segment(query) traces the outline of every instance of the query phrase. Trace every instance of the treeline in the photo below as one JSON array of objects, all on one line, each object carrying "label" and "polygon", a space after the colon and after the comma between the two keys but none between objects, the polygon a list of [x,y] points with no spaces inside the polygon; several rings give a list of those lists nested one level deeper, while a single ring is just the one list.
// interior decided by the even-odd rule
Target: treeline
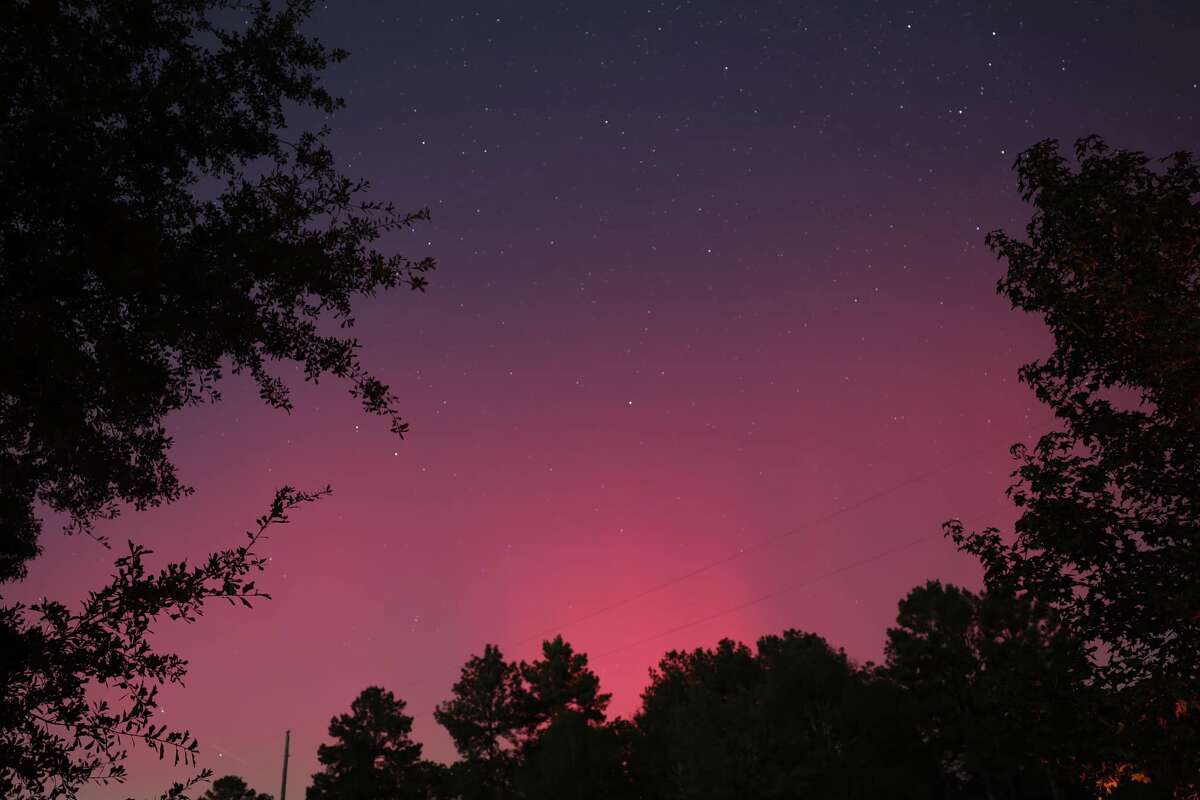
[{"label": "treeline", "polygon": [[1095,798],[1124,779],[1119,797],[1158,797],[1105,748],[1105,697],[1088,682],[1088,651],[1051,610],[1030,600],[971,591],[933,581],[912,590],[900,603],[896,625],[887,631],[884,664],[859,664],[815,634],[792,630],[762,638],[752,647],[725,639],[712,648],[667,652],[652,671],[633,719],[609,718],[609,700],[587,658],[560,637],[543,643],[540,658],[528,663],[508,661],[493,644],[465,662],[451,695],[433,715],[452,737],[461,759],[447,767],[424,759],[403,700],[385,688],[369,687],[354,700],[349,713],[333,718],[306,800],[365,800],[375,798],[490,800],[548,800],[752,798],[924,798],[1007,800]]}]

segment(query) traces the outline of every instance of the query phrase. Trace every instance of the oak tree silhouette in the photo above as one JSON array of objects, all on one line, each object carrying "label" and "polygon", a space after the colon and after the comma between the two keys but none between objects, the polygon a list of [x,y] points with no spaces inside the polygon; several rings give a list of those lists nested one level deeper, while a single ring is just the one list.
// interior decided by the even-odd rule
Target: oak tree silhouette
[{"label": "oak tree silhouette", "polygon": [[[92,533],[95,520],[115,516],[125,503],[139,509],[176,499],[189,491],[175,473],[163,420],[177,409],[216,400],[224,372],[247,373],[268,405],[290,409],[288,385],[271,370],[275,361],[294,361],[307,381],[330,375],[346,381],[367,411],[386,417],[394,434],[406,432],[390,389],[361,366],[357,341],[347,334],[354,298],[401,286],[422,290],[434,261],[382,254],[372,246],[381,235],[424,221],[428,211],[403,212],[367,196],[368,184],[338,172],[323,129],[283,135],[286,109],[305,108],[329,115],[342,105],[318,81],[322,70],[346,56],[301,32],[313,4],[307,0],[30,1],[6,2],[0,32],[0,357],[0,583],[21,579],[39,550],[40,508],[63,513],[71,530]],[[0,605],[0,794],[6,797],[74,796],[85,782],[123,780],[126,747],[140,743],[190,762],[197,744],[188,732],[161,727],[153,719],[159,685],[181,681],[186,663],[174,654],[156,652],[146,639],[151,623],[163,618],[193,620],[208,599],[239,601],[265,596],[249,578],[265,561],[255,549],[267,527],[285,521],[287,509],[318,496],[283,488],[246,544],[153,572],[145,548],[131,542],[110,584],[90,594],[78,611],[49,600],[34,606]],[[115,689],[116,707],[89,699],[91,685]],[[167,791],[179,797],[205,773]]]},{"label": "oak tree silhouette", "polygon": [[347,56],[302,33],[311,0],[157,0],[153,2],[74,0],[50,3],[19,0],[6,4],[0,35],[0,228],[0,496],[0,581],[19,578],[38,549],[38,503],[69,516],[69,530],[90,530],[94,519],[115,516],[123,503],[140,508],[174,500],[187,492],[171,461],[164,417],[174,410],[215,400],[225,371],[249,374],[268,405],[289,410],[288,384],[270,368],[277,361],[296,361],[307,381],[329,374],[344,380],[367,411],[387,417],[396,434],[406,431],[389,388],[360,364],[357,340],[320,324],[353,325],[352,300],[400,285],[423,290],[433,260],[382,254],[371,246],[381,235],[427,219],[427,210],[405,213],[367,196],[368,183],[339,173],[322,130],[283,135],[286,107],[332,113],[342,105],[319,84],[319,72]]}]

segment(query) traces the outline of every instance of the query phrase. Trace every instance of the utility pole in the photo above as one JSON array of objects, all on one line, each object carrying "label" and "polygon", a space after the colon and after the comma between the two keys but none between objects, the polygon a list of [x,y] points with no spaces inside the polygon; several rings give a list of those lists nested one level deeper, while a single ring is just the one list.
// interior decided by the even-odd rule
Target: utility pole
[{"label": "utility pole", "polygon": [[282,781],[279,800],[286,800],[287,773],[289,756],[290,730],[285,732],[285,744],[283,760]]}]

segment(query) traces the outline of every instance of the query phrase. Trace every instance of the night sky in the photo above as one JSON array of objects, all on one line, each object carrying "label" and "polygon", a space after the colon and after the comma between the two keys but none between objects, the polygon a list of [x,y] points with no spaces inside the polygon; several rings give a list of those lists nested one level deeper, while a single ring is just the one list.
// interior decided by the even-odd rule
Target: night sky
[{"label": "night sky", "polygon": [[[101,532],[150,544],[161,559],[192,557],[236,543],[281,483],[336,490],[272,536],[263,587],[275,597],[250,611],[216,607],[195,626],[164,625],[156,641],[191,660],[187,688],[165,691],[163,720],[198,735],[205,764],[277,794],[284,729],[293,730],[289,796],[301,797],[329,720],[369,684],[385,685],[407,701],[428,756],[449,761],[454,750],[431,716],[468,656],[495,641],[509,658],[533,658],[540,636],[559,632],[590,656],[620,715],[633,712],[649,666],[664,652],[797,628],[818,632],[859,660],[878,660],[900,596],[930,577],[978,586],[979,568],[940,537],[940,523],[957,515],[972,527],[1009,524],[1007,446],[1043,432],[1050,422],[1014,371],[1048,349],[1043,327],[993,294],[1002,269],[981,243],[989,228],[1021,229],[1027,218],[1011,169],[1016,153],[1040,139],[1100,133],[1112,144],[1156,153],[1200,148],[1200,2],[931,2],[470,3],[345,2],[318,7],[310,30],[353,54],[327,78],[349,107],[326,122],[344,169],[403,207],[431,206],[434,221],[384,242],[387,248],[440,260],[427,295],[394,292],[361,303],[358,329],[366,364],[393,385],[413,432],[401,442],[360,409],[336,380],[296,388],[293,414],[266,409],[246,380],[227,380],[222,404],[173,416],[174,456],[196,495],[167,508],[124,517]],[[75,598],[106,580],[113,556],[89,540],[60,537],[49,522],[45,553],[13,596]],[[188,773],[137,758],[127,786],[86,791],[90,799],[154,794]]]}]

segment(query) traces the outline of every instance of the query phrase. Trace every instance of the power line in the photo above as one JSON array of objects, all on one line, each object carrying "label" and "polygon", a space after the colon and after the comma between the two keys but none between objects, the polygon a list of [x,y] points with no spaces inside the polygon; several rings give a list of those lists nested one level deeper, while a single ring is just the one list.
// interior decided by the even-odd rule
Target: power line
[{"label": "power line", "polygon": [[933,534],[926,534],[904,544],[858,560],[826,572],[800,583],[785,584],[769,592],[734,606],[727,607],[707,616],[661,631],[646,637],[597,654],[598,657],[605,657],[641,645],[670,634],[714,620],[726,614],[736,612],[773,598],[784,592],[809,587],[827,579],[898,553],[934,538]]},{"label": "power line", "polygon": [[742,548],[611,603],[586,614],[556,625],[544,627],[538,632],[514,641],[513,645],[521,645],[596,618],[681,582],[743,557],[762,550],[794,536],[826,523],[840,516],[863,507],[881,498],[920,482],[960,464],[989,449],[989,446],[979,446],[948,462],[915,475],[815,519],[801,526]]},{"label": "power line", "polygon": [[[516,641],[514,645],[522,644],[545,635],[595,618],[710,570],[771,546],[805,531],[865,506],[876,500],[913,485],[960,464],[989,449],[986,445],[971,449],[957,458],[892,485],[815,519],[802,526],[763,540],[714,560],[582,616]],[[641,645],[676,632],[690,628],[766,601],[784,592],[806,588],[833,577],[902,552],[934,538],[934,534],[926,534],[908,542],[836,568],[799,583],[787,584],[739,604],[724,608],[712,614],[670,628],[597,654],[596,657],[606,657]],[[408,690],[426,685],[435,679],[428,677],[408,685]],[[247,763],[224,748],[223,754],[232,756],[243,765]]]},{"label": "power line", "polygon": [[[769,592],[734,606],[727,607],[707,616],[659,632],[647,637],[598,653],[597,657],[612,655],[673,633],[711,621],[727,614],[736,612],[773,598],[785,592],[807,588],[835,576],[899,553],[936,538],[934,534],[926,534],[905,543],[828,571],[801,582],[784,584]],[[994,508],[1004,505],[1004,498]]]}]

